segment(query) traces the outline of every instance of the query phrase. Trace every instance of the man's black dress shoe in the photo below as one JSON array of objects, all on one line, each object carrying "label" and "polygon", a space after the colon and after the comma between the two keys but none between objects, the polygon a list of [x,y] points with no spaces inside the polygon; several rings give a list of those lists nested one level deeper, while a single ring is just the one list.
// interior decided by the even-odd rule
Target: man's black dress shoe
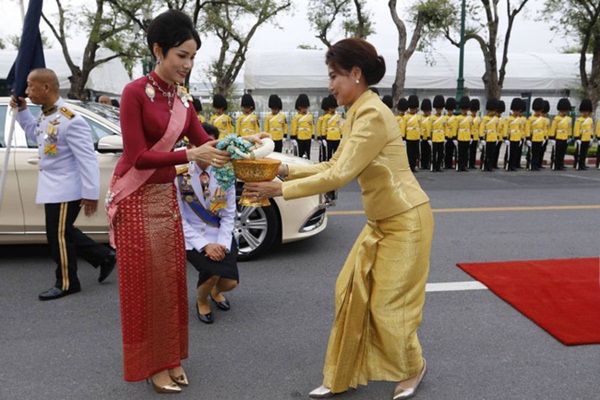
[{"label": "man's black dress shoe", "polygon": [[218,308],[224,311],[226,311],[230,309],[230,303],[226,298],[224,301],[220,302],[216,301],[210,294],[210,299],[215,303]]},{"label": "man's black dress shoe", "polygon": [[106,258],[100,265],[100,274],[98,280],[101,283],[110,275],[114,268],[116,263],[116,252],[112,249],[109,254]]},{"label": "man's black dress shoe", "polygon": [[57,299],[72,294],[80,292],[82,288],[78,287],[71,288],[68,290],[64,291],[61,289],[56,287],[52,287],[52,288],[38,295],[39,299],[43,301]]},{"label": "man's black dress shoe", "polygon": [[197,304],[197,315],[199,320],[204,323],[209,324],[213,323],[214,321],[212,312],[210,312],[207,314],[201,314],[199,308]]}]

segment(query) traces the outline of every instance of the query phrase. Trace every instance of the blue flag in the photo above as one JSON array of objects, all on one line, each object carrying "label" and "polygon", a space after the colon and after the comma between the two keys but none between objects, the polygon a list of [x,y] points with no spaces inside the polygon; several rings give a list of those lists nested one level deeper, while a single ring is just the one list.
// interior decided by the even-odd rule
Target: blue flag
[{"label": "blue flag", "polygon": [[25,91],[27,87],[27,77],[31,70],[45,67],[45,61],[43,51],[41,36],[39,28],[42,10],[43,0],[30,0],[24,22],[17,58],[11,69],[7,78],[7,83],[12,90],[12,94],[16,97],[25,97]]}]

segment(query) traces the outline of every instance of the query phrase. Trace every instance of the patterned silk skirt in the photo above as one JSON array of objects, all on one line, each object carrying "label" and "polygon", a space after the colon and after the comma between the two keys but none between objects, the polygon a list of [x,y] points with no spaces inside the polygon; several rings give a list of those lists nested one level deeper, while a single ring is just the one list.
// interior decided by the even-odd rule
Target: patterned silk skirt
[{"label": "patterned silk skirt", "polygon": [[392,381],[404,380],[419,373],[423,366],[421,347],[417,335],[417,330],[420,325],[425,298],[425,286],[429,271],[430,254],[433,235],[433,216],[428,202],[401,214],[379,221],[368,221],[356,241],[338,277],[335,292],[335,319],[331,332],[324,367],[324,385],[335,393],[344,392],[350,387],[356,388],[358,384],[365,385],[371,380]]},{"label": "patterned silk skirt", "polygon": [[181,360],[188,357],[188,325],[185,245],[175,186],[170,184],[145,184],[120,203],[115,219],[115,239],[118,262],[118,271],[124,358],[124,377],[126,381],[137,381],[146,379],[160,371],[181,365]]}]

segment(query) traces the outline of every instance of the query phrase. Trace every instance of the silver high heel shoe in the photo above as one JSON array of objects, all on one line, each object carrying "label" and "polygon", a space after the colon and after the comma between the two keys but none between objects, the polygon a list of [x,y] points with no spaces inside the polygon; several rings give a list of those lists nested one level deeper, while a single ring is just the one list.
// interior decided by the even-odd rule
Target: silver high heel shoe
[{"label": "silver high heel shoe", "polygon": [[309,393],[309,397],[317,399],[330,398],[334,396],[335,394],[328,388],[322,385],[320,386]]},{"label": "silver high heel shoe", "polygon": [[423,368],[421,372],[417,375],[404,381],[400,381],[395,388],[393,395],[392,400],[408,399],[414,396],[420,383],[427,372],[426,363],[425,359],[423,359]]}]

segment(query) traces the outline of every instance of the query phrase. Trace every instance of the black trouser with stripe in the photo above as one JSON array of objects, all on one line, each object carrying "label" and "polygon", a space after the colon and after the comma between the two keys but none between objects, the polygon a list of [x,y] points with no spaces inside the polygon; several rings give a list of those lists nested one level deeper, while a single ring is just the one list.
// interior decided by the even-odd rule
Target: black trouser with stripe
[{"label": "black trouser with stripe", "polygon": [[428,141],[429,140],[421,140],[420,145],[420,164],[422,169],[429,169],[430,167],[431,153],[431,146]]},{"label": "black trouser with stripe", "polygon": [[444,147],[445,169],[452,169],[453,167],[453,163],[454,153],[455,147],[452,139],[446,139]]},{"label": "black trouser with stripe", "polygon": [[336,152],[339,146],[340,142],[340,140],[327,140],[327,160],[330,160],[335,152]]},{"label": "black trouser with stripe", "polygon": [[564,168],[564,159],[566,154],[567,144],[567,140],[565,139],[558,139],[556,140],[555,155],[555,170],[559,170],[563,168]]},{"label": "black trouser with stripe", "polygon": [[433,157],[432,155],[433,169],[435,171],[441,171],[441,168],[443,164],[444,152],[444,142],[433,142]]},{"label": "black trouser with stripe", "polygon": [[274,149],[274,151],[281,153],[282,152],[283,144],[283,140],[275,140],[273,141],[275,146]]},{"label": "black trouser with stripe", "polygon": [[407,153],[410,169],[414,172],[418,166],[419,156],[419,139],[415,140],[406,140],[406,145]]},{"label": "black trouser with stripe", "polygon": [[458,141],[458,170],[463,171],[467,169],[468,162],[469,150],[470,141]]},{"label": "black trouser with stripe", "polygon": [[587,169],[586,165],[587,155],[589,147],[589,141],[582,141],[580,145],[580,149],[577,168],[580,169]]},{"label": "black trouser with stripe", "polygon": [[541,167],[542,160],[543,156],[542,151],[542,145],[543,143],[538,141],[534,143],[532,140],[531,147],[531,169],[534,170],[539,170]]},{"label": "black trouser with stripe", "polygon": [[81,199],[69,202],[45,204],[46,233],[52,256],[57,265],[55,287],[65,290],[79,288],[80,284],[77,275],[77,259],[78,255],[93,266],[97,267],[109,256],[110,250],[107,246],[97,243],[73,226],[80,210]]}]

